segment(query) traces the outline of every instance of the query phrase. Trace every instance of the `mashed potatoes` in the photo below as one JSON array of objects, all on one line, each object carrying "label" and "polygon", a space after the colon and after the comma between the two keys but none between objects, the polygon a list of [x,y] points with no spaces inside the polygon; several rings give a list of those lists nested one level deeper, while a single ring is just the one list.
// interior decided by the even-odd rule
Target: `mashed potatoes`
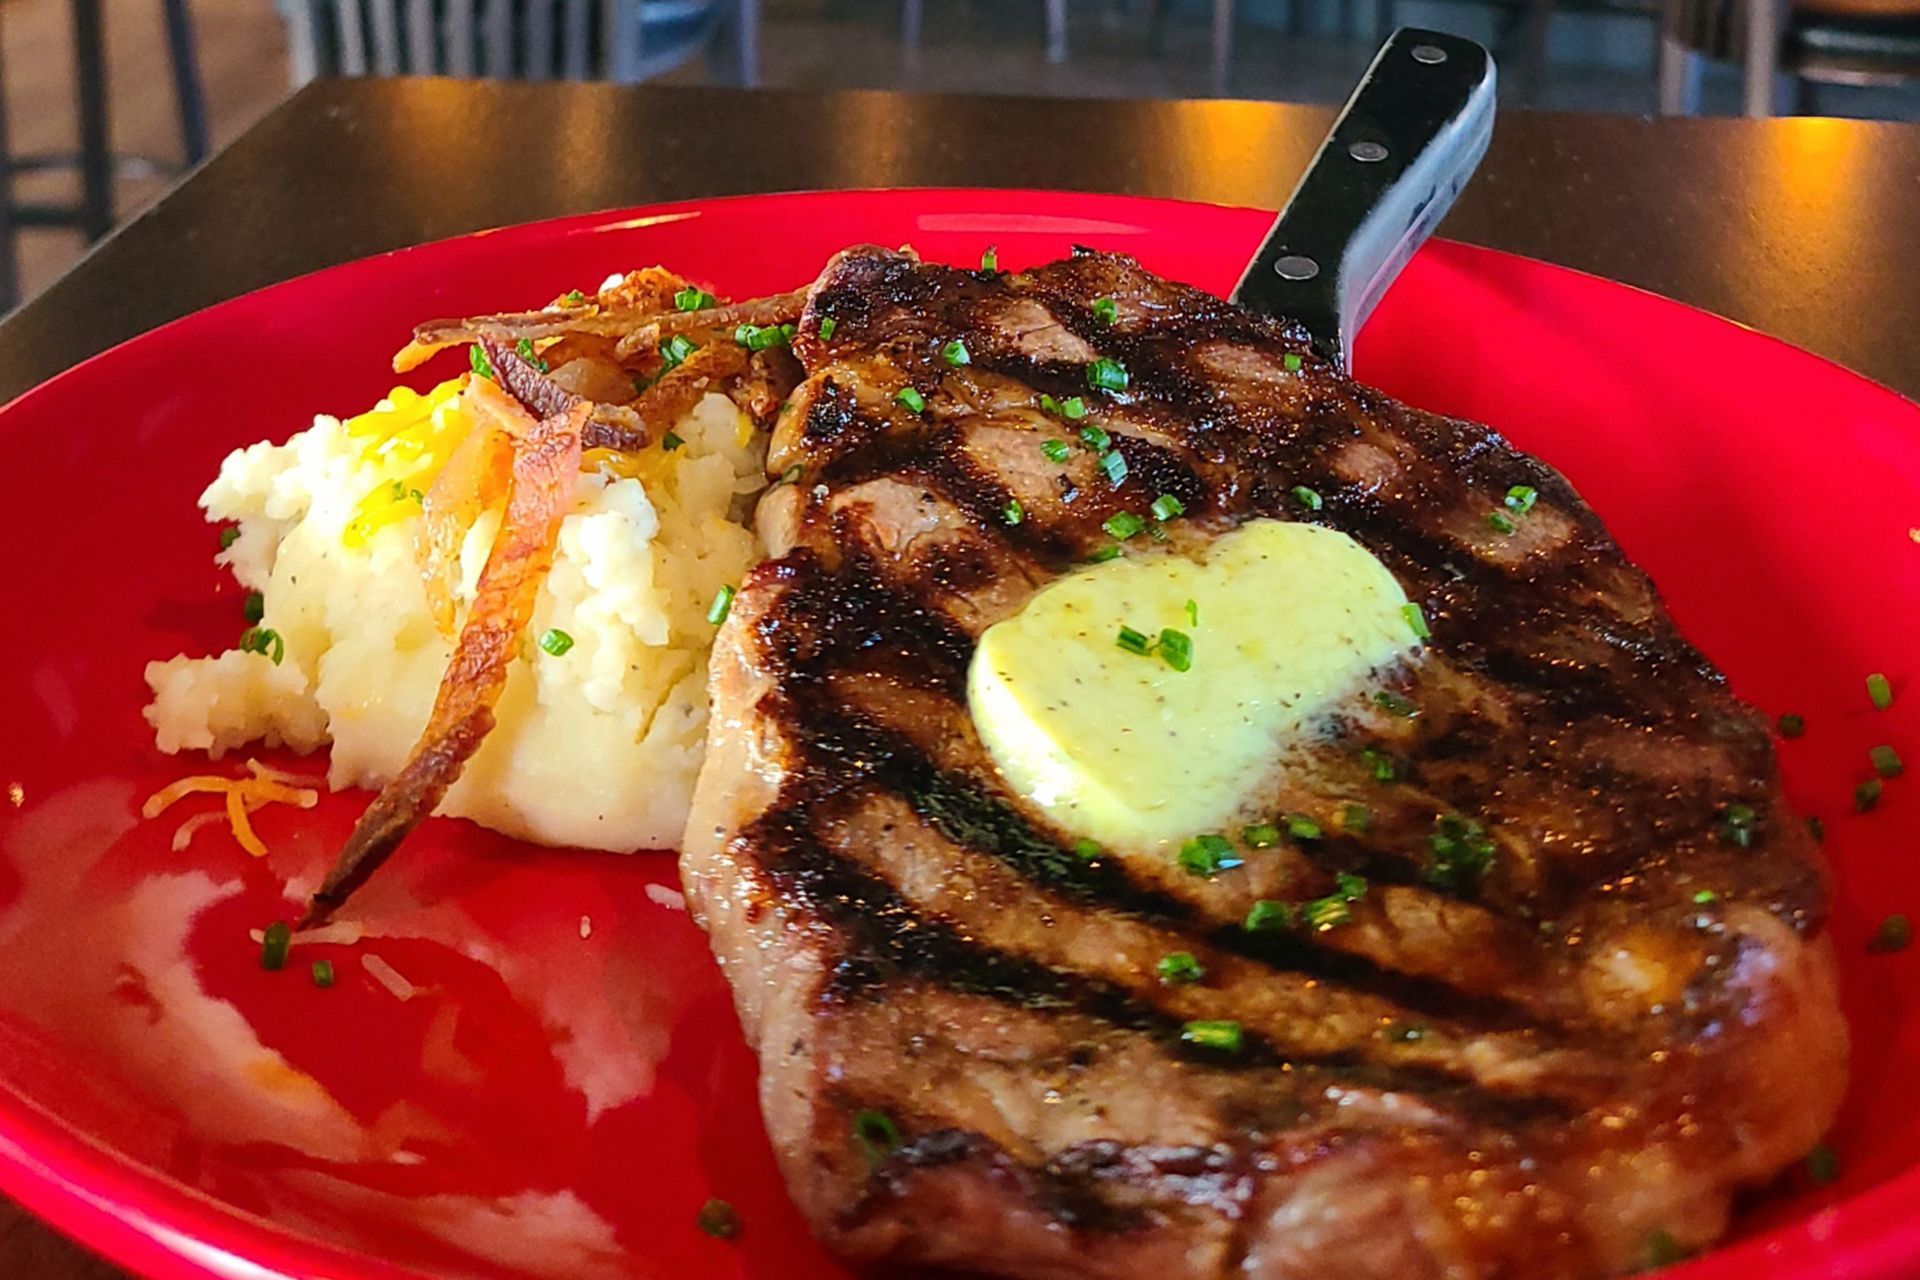
[{"label": "mashed potatoes", "polygon": [[[623,851],[677,846],[704,746],[709,606],[722,586],[738,583],[756,554],[745,519],[749,496],[764,483],[764,443],[731,399],[709,392],[665,440],[637,456],[589,453],[528,633],[497,709],[498,723],[438,810],[539,842]],[[219,558],[244,586],[263,595],[264,613],[250,649],[150,663],[145,674],[155,698],[145,712],[162,750],[224,752],[253,741],[311,751],[331,743],[330,786],[378,788],[398,769],[424,726],[452,648],[433,622],[412,547],[422,493],[472,421],[462,401],[463,377],[422,395],[402,388],[368,414],[345,421],[323,416],[282,446],[263,442],[231,454],[200,501],[210,520],[235,522],[239,534]],[[497,507],[478,520],[462,547],[458,601],[463,617],[501,518]]]}]

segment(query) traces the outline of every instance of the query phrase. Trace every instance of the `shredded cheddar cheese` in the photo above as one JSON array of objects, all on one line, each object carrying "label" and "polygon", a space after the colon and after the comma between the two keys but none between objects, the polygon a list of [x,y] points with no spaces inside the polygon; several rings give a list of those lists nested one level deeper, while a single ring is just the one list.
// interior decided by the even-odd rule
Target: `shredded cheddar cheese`
[{"label": "shredded cheddar cheese", "polygon": [[216,811],[189,816],[176,830],[171,847],[182,851],[198,830],[223,815],[237,843],[253,857],[265,857],[270,851],[251,826],[250,812],[269,803],[287,803],[306,810],[318,804],[319,793],[315,787],[295,785],[306,780],[248,759],[248,776],[237,778],[209,774],[184,777],[155,793],[142,805],[142,818],[153,820],[187,795],[214,794],[224,795],[224,815]]},{"label": "shredded cheddar cheese", "polygon": [[471,376],[465,375],[441,383],[424,394],[396,386],[376,408],[343,422],[347,436],[360,448],[362,461],[379,468],[386,477],[361,499],[342,533],[342,542],[351,549],[361,549],[381,529],[420,513],[420,497],[473,422],[459,399]]}]

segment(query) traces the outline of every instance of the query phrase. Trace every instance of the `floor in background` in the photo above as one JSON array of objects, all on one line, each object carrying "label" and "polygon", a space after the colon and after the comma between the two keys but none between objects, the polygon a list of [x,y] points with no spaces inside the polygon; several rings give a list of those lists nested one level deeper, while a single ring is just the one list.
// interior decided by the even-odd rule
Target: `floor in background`
[{"label": "floor in background", "polygon": [[[1156,51],[1115,0],[1076,0],[1071,9],[1069,61],[1059,65],[1045,61],[1041,0],[927,0],[925,34],[918,51],[900,45],[898,0],[764,0],[763,80],[770,85],[885,88],[1097,97],[1191,97],[1211,94],[1206,3],[1170,1],[1165,47]],[[231,140],[280,99],[287,81],[284,32],[269,0],[192,0],[215,145]],[[74,132],[68,0],[0,0],[0,46],[4,51],[8,111],[15,149],[21,154],[72,149]],[[1276,100],[1334,102],[1344,97],[1371,54],[1374,36],[1358,18],[1345,33],[1323,19],[1310,34],[1293,35],[1244,21],[1236,35],[1232,95]],[[158,0],[112,0],[107,9],[113,139],[119,153],[178,161],[179,135],[167,71]],[[1646,64],[1639,70],[1556,63],[1539,105],[1569,110],[1645,113],[1654,109],[1651,22],[1616,18],[1611,46],[1646,44]],[[83,247],[76,233],[37,229],[21,237],[25,292],[36,293],[74,261]],[[1833,89],[1825,92],[1820,109],[1835,114],[1920,119],[1920,92]],[[164,191],[168,178],[123,176],[117,190],[119,213],[129,216]],[[1736,110],[1739,84],[1731,68],[1710,69],[1704,103],[1711,113]],[[1457,12],[1462,31],[1478,35],[1488,9],[1473,3],[1427,4],[1414,16],[1430,23]],[[73,183],[63,174],[22,177],[22,194],[44,199],[70,198]],[[672,80],[702,80],[708,68],[695,64],[671,75]]]}]

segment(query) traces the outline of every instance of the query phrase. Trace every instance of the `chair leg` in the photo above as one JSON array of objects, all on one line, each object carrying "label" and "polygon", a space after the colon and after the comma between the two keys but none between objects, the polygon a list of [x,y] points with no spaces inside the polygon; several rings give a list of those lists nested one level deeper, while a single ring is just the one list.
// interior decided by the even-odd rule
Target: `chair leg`
[{"label": "chair leg", "polygon": [[1047,41],[1046,58],[1051,63],[1064,63],[1068,57],[1067,0],[1046,0]]},{"label": "chair leg", "polygon": [[1743,63],[1743,106],[1746,117],[1758,119],[1770,117],[1774,112],[1775,75],[1778,65],[1782,12],[1779,0],[1745,0],[1744,11],[1746,19],[1745,44]]},{"label": "chair leg", "polygon": [[903,46],[909,49],[916,49],[922,40],[924,12],[922,0],[903,0],[901,12],[901,41]]},{"label": "chair leg", "polygon": [[14,219],[14,199],[12,179],[13,156],[5,106],[4,68],[0,66],[0,312],[11,312],[20,302],[20,282],[17,229]]},{"label": "chair leg", "polygon": [[89,243],[105,236],[113,224],[112,162],[109,139],[104,35],[100,0],[72,0],[79,138],[81,193],[79,228]]},{"label": "chair leg", "polygon": [[1528,0],[1524,22],[1523,55],[1519,79],[1520,99],[1523,105],[1537,106],[1548,77],[1549,42],[1555,5],[1553,0]]},{"label": "chair leg", "polygon": [[204,90],[198,64],[196,41],[186,0],[164,0],[164,13],[176,99],[180,120],[184,152],[189,165],[198,164],[209,152],[209,134]]},{"label": "chair leg", "polygon": [[1663,34],[1660,41],[1659,56],[1659,109],[1661,114],[1690,116],[1699,114],[1704,56],[1670,35]]},{"label": "chair leg", "polygon": [[1821,114],[1818,92],[1819,86],[1817,82],[1804,76],[1796,75],[1792,77],[1794,113],[1799,116],[1816,116]]},{"label": "chair leg", "polygon": [[[1214,0],[1212,31],[1212,70],[1213,86],[1216,96],[1225,96],[1229,90],[1234,29],[1234,0]],[[1302,0],[1292,0],[1296,7]]]},{"label": "chair leg", "polygon": [[744,87],[756,87],[759,81],[760,0],[737,0],[734,16],[734,31],[740,84]]}]

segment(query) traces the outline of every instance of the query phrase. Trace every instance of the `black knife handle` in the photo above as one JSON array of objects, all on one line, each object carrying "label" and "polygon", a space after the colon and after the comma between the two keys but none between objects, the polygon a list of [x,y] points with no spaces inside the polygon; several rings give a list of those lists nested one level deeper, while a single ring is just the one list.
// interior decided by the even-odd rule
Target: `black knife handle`
[{"label": "black knife handle", "polygon": [[1489,51],[1467,38],[1402,27],[1381,48],[1233,293],[1233,301],[1258,311],[1303,323],[1319,351],[1345,372],[1353,337],[1400,270],[1443,217],[1485,153],[1494,123],[1496,71]]}]

